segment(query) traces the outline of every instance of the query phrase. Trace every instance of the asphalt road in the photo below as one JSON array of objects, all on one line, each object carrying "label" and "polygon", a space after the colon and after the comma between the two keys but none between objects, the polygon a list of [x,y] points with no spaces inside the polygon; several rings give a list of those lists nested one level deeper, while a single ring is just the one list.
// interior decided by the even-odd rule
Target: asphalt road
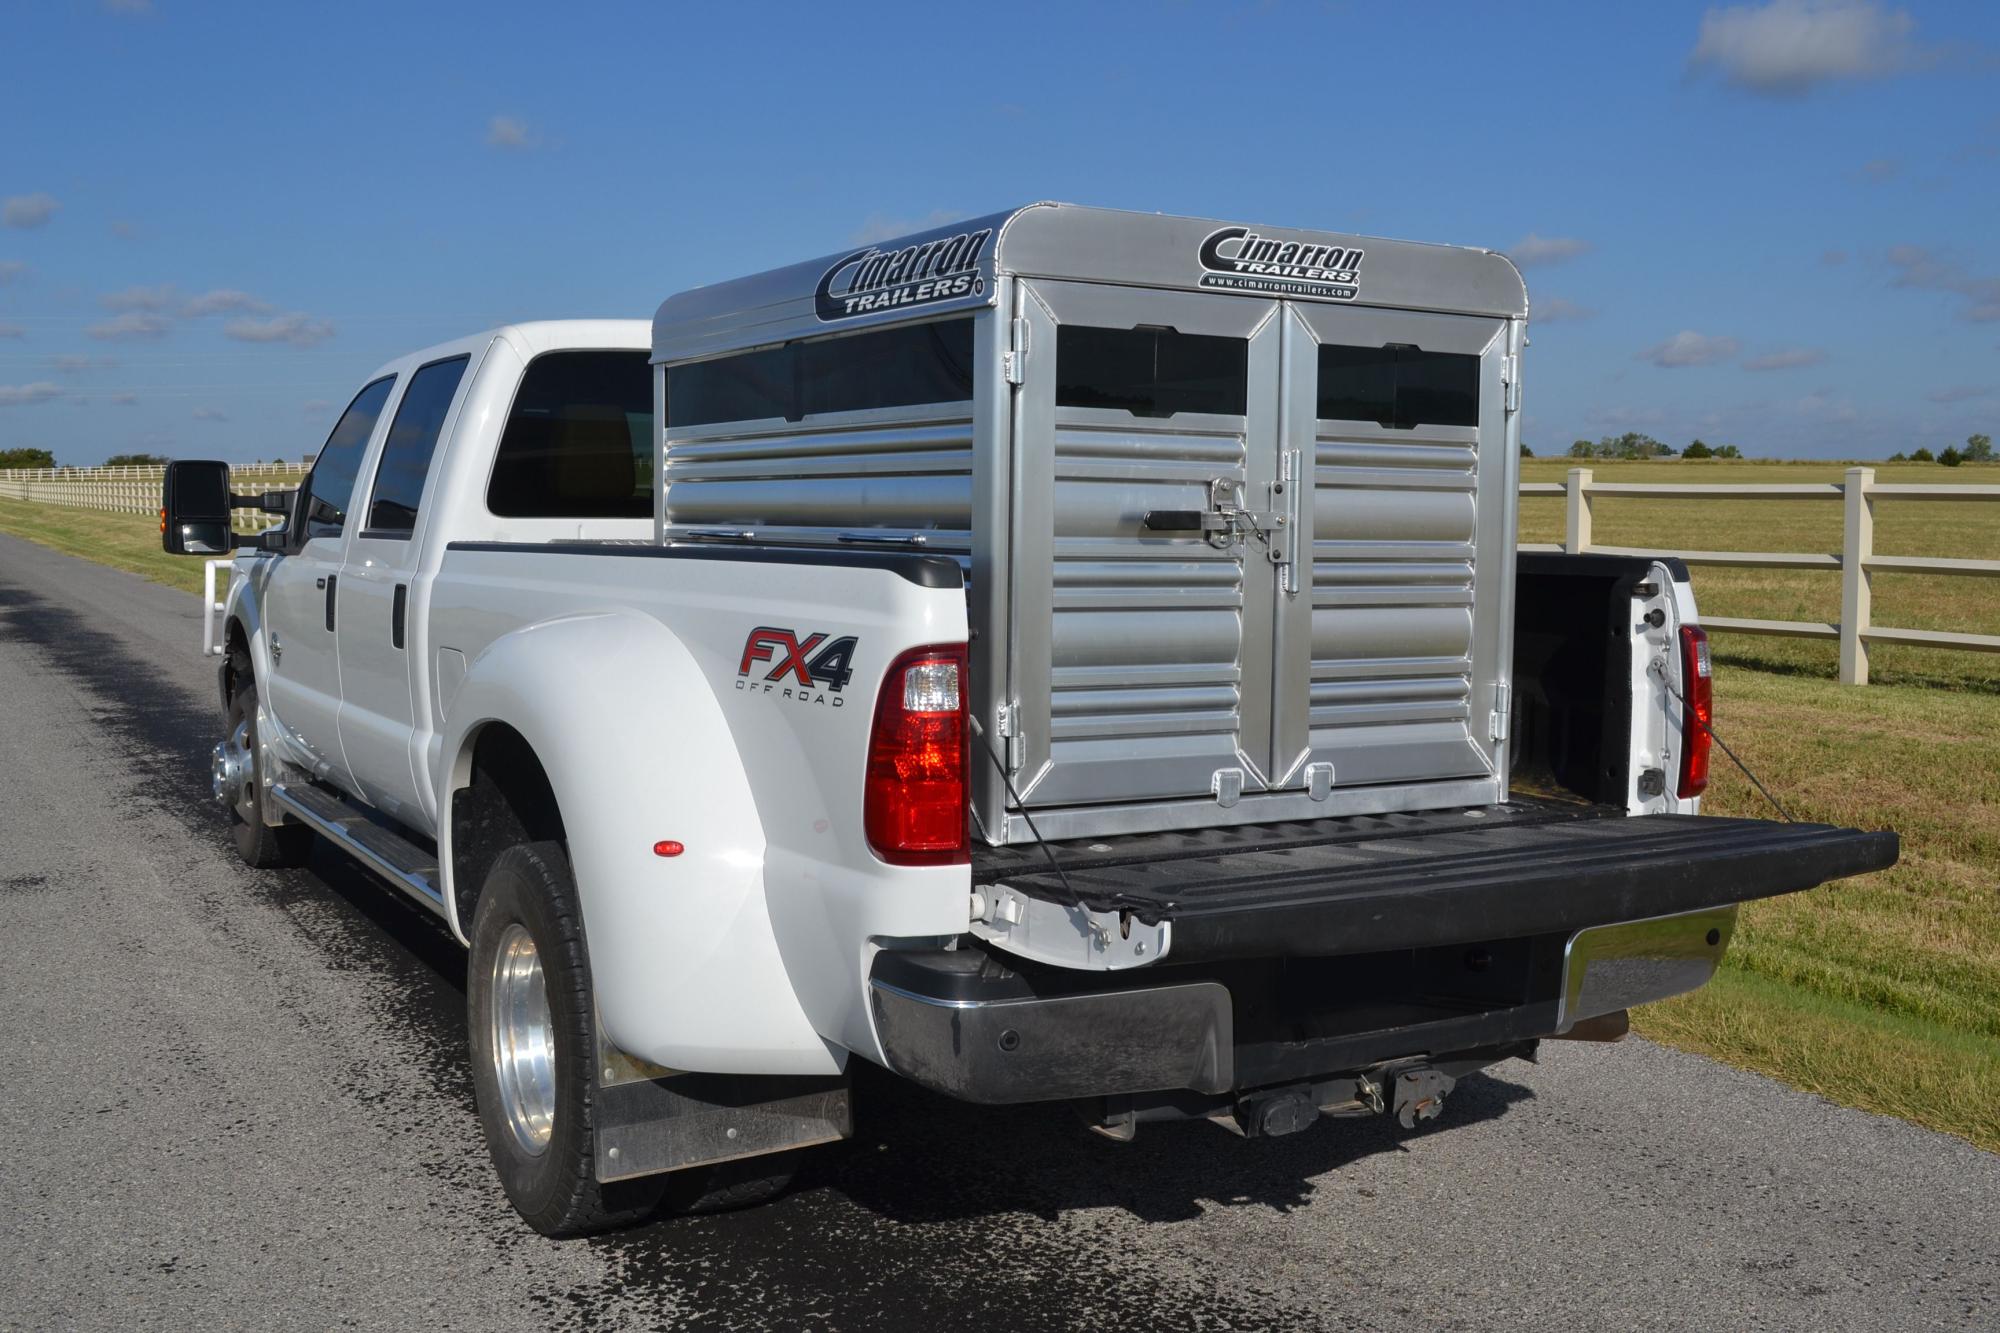
[{"label": "asphalt road", "polygon": [[667,1220],[611,1238],[555,1244],[516,1223],[488,1168],[465,1071],[462,954],[441,928],[329,852],[301,873],[241,868],[206,790],[206,751],[219,727],[211,665],[198,656],[198,599],[0,536],[0,1219],[0,1328],[669,1328],[1106,1329],[1886,1329],[2000,1326],[2000,1156],[1635,1039],[1610,1048],[1562,1043],[1462,1084],[1440,1121],[1408,1133],[1386,1120],[1329,1122],[1289,1139],[1246,1143],[1206,1124],[1146,1127],[1128,1147],[1091,1137],[1062,1108],[987,1110],[957,1105],[872,1076],[857,1087],[858,1138],[815,1157],[792,1194],[763,1209],[715,1218]]}]

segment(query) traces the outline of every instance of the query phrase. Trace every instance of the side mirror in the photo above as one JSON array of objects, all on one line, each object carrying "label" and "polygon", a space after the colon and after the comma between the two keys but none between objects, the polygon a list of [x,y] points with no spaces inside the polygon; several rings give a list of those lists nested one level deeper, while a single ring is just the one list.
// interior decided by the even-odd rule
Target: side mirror
[{"label": "side mirror", "polygon": [[232,500],[228,465],[224,462],[183,460],[166,464],[161,503],[161,532],[163,549],[170,554],[216,555],[229,553],[235,546],[231,523]]}]

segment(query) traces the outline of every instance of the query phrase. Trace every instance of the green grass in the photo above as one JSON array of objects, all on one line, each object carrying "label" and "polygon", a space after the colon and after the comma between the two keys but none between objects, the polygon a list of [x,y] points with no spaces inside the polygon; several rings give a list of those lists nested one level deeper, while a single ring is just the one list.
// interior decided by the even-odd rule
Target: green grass
[{"label": "green grass", "polygon": [[[1904,858],[1893,870],[1747,906],[1722,972],[1707,989],[1636,1013],[1637,1028],[1654,1039],[1714,1056],[1846,1103],[1904,1117],[2000,1152],[2000,656],[1892,647],[1875,649],[1873,685],[1840,687],[1831,644],[1721,634],[1717,635],[1717,729],[1803,819],[1900,831]],[[1833,552],[1840,546],[1840,503],[1600,499],[1594,508],[1597,540],[1618,545]],[[0,501],[0,529],[188,590],[200,589],[201,561],[160,553],[156,524],[144,518]],[[1839,578],[1814,572],[1696,569],[1697,600],[1709,614],[1791,619],[1838,619]],[[2000,503],[1882,503],[1876,509],[1880,553],[2000,558]],[[1874,584],[1878,623],[2000,634],[2000,580],[1881,575]],[[1599,479],[1754,482],[1838,479],[1842,464],[1654,463],[1593,465]],[[1769,814],[1751,785],[1718,754],[1708,811],[1728,815]],[[1878,480],[2000,484],[2000,467],[1881,466]],[[1560,500],[1523,501],[1524,541],[1561,540]],[[1560,480],[1567,460],[1528,460],[1527,480]]]}]

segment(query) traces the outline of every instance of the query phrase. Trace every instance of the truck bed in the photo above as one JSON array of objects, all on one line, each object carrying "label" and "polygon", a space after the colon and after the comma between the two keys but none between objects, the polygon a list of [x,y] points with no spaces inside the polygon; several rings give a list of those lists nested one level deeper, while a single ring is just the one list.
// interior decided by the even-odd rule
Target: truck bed
[{"label": "truck bed", "polygon": [[975,885],[1004,885],[1030,897],[1171,923],[1173,963],[1256,957],[1321,957],[1530,936],[1689,911],[1792,892],[1895,864],[1898,835],[1815,824],[1685,815],[1629,816],[1604,806],[1523,800],[1497,806],[1177,832],[1049,844],[1062,876],[1036,846],[978,847],[974,863]]}]

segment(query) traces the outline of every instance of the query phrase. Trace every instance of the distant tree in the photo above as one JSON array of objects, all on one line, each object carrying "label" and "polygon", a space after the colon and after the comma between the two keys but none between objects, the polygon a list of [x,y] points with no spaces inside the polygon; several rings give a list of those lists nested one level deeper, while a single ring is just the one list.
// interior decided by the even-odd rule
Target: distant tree
[{"label": "distant tree", "polygon": [[1681,456],[1685,459],[1695,460],[1712,458],[1715,452],[1701,440],[1697,438],[1683,451]]},{"label": "distant tree", "polygon": [[1568,450],[1568,456],[1574,458],[1590,458],[1594,456],[1594,447],[1591,441],[1583,439],[1577,439]]},{"label": "distant tree", "polygon": [[157,466],[165,464],[171,460],[164,456],[145,453],[128,453],[114,455],[106,459],[104,466]]},{"label": "distant tree", "polygon": [[1637,432],[1628,432],[1616,437],[1605,437],[1592,446],[1592,456],[1605,459],[1632,460],[1674,456],[1675,450],[1650,436]]},{"label": "distant tree", "polygon": [[1524,458],[1530,458],[1534,457],[1533,451],[1524,441],[1520,446],[1520,456]]},{"label": "distant tree", "polygon": [[1899,451],[1891,456],[1885,461],[1894,462],[1904,462],[1908,461],[1907,455],[1903,451]]},{"label": "distant tree", "polygon": [[1722,459],[1740,460],[1743,456],[1739,447],[1732,444],[1726,444],[1715,448],[1714,457]]},{"label": "distant tree", "polygon": [[1970,462],[1991,462],[1994,456],[1991,437],[1983,432],[1969,436],[1962,454],[1964,460]]},{"label": "distant tree", "polygon": [[1920,447],[1910,454],[1910,461],[1918,463],[1931,463],[1936,461],[1935,457],[1927,447]]},{"label": "distant tree", "polygon": [[1951,467],[1958,467],[1964,460],[1964,456],[1954,447],[1947,447],[1938,456],[1936,461],[1942,466]]},{"label": "distant tree", "polygon": [[0,450],[0,469],[52,468],[56,466],[54,456],[49,449],[37,447],[17,447]]}]

